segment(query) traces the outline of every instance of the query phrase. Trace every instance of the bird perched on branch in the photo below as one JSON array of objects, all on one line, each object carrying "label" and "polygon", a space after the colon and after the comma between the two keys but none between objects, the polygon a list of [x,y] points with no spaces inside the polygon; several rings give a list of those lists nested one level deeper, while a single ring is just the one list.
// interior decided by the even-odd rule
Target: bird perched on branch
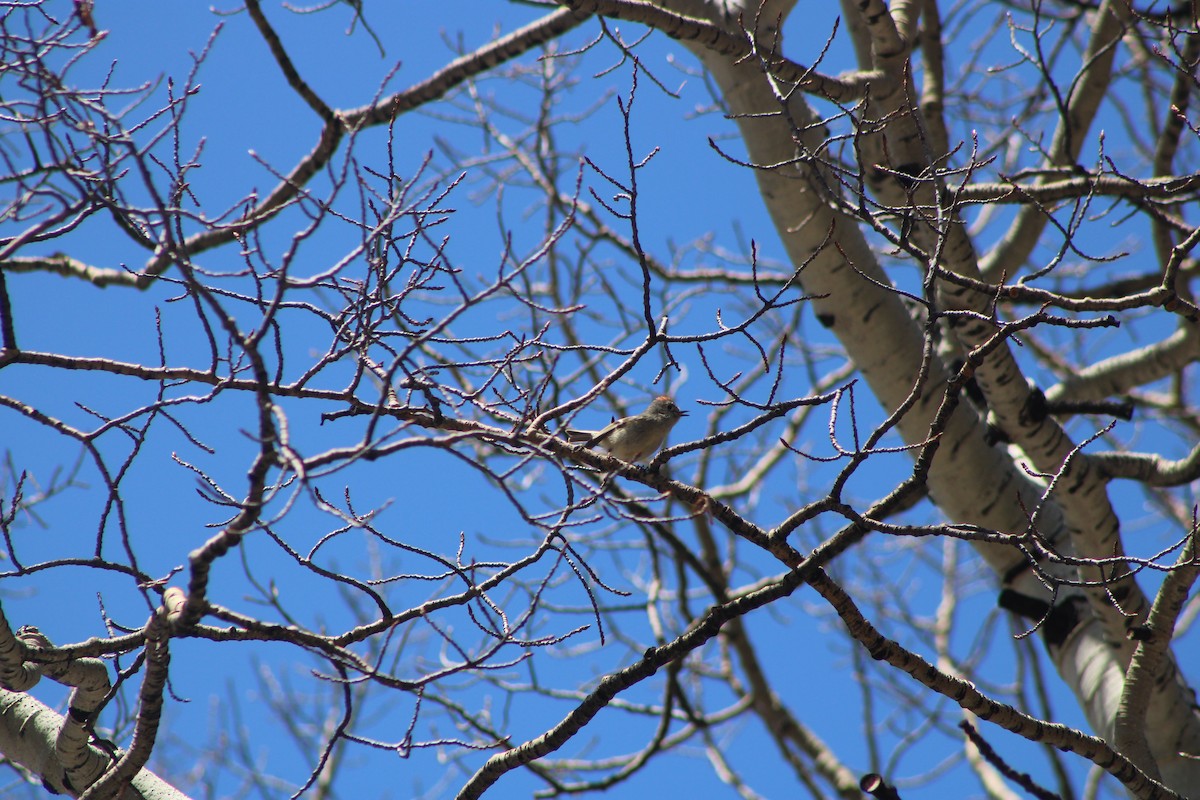
[{"label": "bird perched on branch", "polygon": [[640,462],[652,456],[663,444],[670,430],[687,412],[681,410],[670,396],[656,397],[643,412],[616,420],[600,431],[578,430],[568,430],[567,437],[572,442],[583,442],[586,447],[600,446],[612,455],[624,461],[632,463]]}]

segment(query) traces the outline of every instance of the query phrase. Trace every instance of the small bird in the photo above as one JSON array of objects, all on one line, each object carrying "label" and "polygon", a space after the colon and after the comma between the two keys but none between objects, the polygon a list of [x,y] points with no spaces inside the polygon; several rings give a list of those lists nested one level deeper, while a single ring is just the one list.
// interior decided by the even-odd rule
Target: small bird
[{"label": "small bird", "polygon": [[671,397],[663,395],[655,398],[644,412],[616,420],[600,431],[578,430],[567,430],[567,438],[571,441],[581,441],[587,447],[600,446],[614,456],[626,462],[634,463],[643,461],[659,450],[673,426],[687,413],[679,408]]}]

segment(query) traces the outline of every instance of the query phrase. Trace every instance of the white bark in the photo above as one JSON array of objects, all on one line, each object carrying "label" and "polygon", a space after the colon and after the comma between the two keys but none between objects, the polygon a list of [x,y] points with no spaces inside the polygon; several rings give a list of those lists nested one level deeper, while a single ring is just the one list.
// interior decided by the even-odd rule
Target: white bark
[{"label": "white bark", "polygon": [[[56,712],[27,694],[0,689],[0,752],[10,761],[41,777],[45,786],[55,793],[78,797],[80,787],[69,787],[64,780],[65,770],[60,760],[56,745],[64,721]],[[187,796],[143,768],[135,777],[131,785],[120,794],[121,800],[186,800]],[[109,763],[109,758],[94,748],[90,748],[88,771],[93,773],[93,779],[101,774]]]},{"label": "white bark", "polygon": [[[756,171],[763,199],[794,266],[805,265],[800,277],[805,293],[824,296],[811,301],[815,315],[835,333],[883,406],[891,412],[907,400],[922,365],[924,336],[895,293],[879,287],[890,283],[854,220],[831,207],[828,182],[811,156],[822,152],[826,133],[803,95],[793,91],[785,105],[778,96],[789,87],[774,87],[755,61],[738,62],[690,44],[712,75],[738,125],[753,163],[760,165],[788,165]],[[1062,491],[1041,502],[1041,492],[1006,452],[985,442],[983,421],[963,402],[949,420],[928,479],[931,496],[948,520],[1019,535],[1029,526],[1025,511],[1044,503],[1037,530],[1064,555],[1072,555],[1072,543],[1089,542],[1089,555],[1112,554],[1119,541],[1116,519],[1097,474],[1082,477],[1088,491],[1067,494],[1064,512]],[[1062,677],[1077,697],[1097,735],[1110,740],[1132,646],[1112,626],[1125,621],[1112,609],[1104,587],[1093,591],[1091,609],[1075,600],[1081,593],[1065,587],[1053,599],[1029,569],[1020,570],[1025,557],[1014,548],[984,543],[977,548],[1000,577],[1012,580],[1008,587],[1025,596],[1050,603],[1069,624],[1058,636],[1052,630],[1046,643]],[[1200,752],[1200,720],[1194,712],[1192,692],[1178,679],[1158,682],[1146,725],[1150,746],[1166,784],[1184,793],[1200,785],[1200,762],[1179,754]],[[940,363],[933,360],[919,400],[898,424],[908,443],[925,441],[948,377]],[[1029,391],[1009,351],[1001,347],[992,358],[993,383],[1012,396],[997,398],[997,406],[1013,408]],[[975,253],[961,225],[951,221],[949,244],[942,244],[944,260],[979,277]],[[1055,472],[1073,447],[1059,429],[1037,454],[1038,467]],[[1131,577],[1123,579],[1124,598],[1142,618],[1149,607]],[[1080,577],[1060,565],[1042,563],[1040,567],[1063,581]],[[909,149],[920,148],[916,128],[908,127]],[[986,339],[990,331],[976,330],[972,347]],[[1171,662],[1163,674],[1172,679],[1178,674]],[[894,158],[898,140],[889,135],[890,149]],[[751,17],[754,3],[746,3],[745,17]],[[792,137],[802,130],[799,149]],[[896,124],[911,127],[911,116]],[[877,141],[875,153],[886,149]],[[799,155],[800,166],[789,165]]]}]

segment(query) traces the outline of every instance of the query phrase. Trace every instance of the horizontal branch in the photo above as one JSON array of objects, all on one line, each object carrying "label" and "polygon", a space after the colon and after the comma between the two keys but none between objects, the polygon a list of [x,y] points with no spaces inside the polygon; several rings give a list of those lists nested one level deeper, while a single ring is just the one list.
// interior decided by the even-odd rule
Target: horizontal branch
[{"label": "horizontal branch", "polygon": [[1181,196],[1200,189],[1200,172],[1189,175],[1151,178],[1137,180],[1122,176],[1086,174],[1040,183],[1024,183],[1015,178],[1002,177],[1001,182],[970,183],[953,190],[950,194],[957,200],[974,203],[1045,203],[1094,195],[1123,197],[1135,199],[1164,199],[1181,201],[1189,198]]},{"label": "horizontal branch", "polygon": [[1195,445],[1186,457],[1176,460],[1167,459],[1157,454],[1145,453],[1110,452],[1093,454],[1088,456],[1107,478],[1121,478],[1139,481],[1151,486],[1163,487],[1182,486],[1200,478],[1200,445]]},{"label": "horizontal branch", "polygon": [[15,257],[2,262],[3,269],[10,272],[47,272],[69,277],[81,278],[99,288],[104,288],[111,285],[137,286],[139,277],[136,272],[95,267],[64,254],[56,254],[48,256]]}]

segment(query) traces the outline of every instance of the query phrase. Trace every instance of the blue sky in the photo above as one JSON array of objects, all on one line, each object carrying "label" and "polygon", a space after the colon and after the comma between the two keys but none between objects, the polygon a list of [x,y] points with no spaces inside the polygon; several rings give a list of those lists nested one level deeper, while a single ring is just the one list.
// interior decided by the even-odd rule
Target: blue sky
[{"label": "blue sky", "polygon": [[[170,77],[181,87],[197,53],[209,48],[189,101],[180,151],[203,147],[203,167],[190,174],[190,188],[210,215],[275,184],[267,164],[285,170],[317,141],[318,119],[291,93],[246,14],[198,3],[125,1],[96,9],[105,40],[75,74],[78,81],[119,85],[151,87],[131,115],[138,119],[162,103]],[[722,249],[744,258],[754,240],[762,265],[778,265],[783,255],[750,174],[718,156],[709,139],[734,156],[741,152],[730,122],[715,111],[695,63],[681,44],[652,35],[636,51],[673,96],[640,79],[631,134],[636,154],[660,148],[642,177],[642,230],[650,249],[690,267],[710,265]],[[301,16],[266,7],[306,80],[331,106],[355,107],[424,78],[456,54],[539,16],[539,9],[506,3],[451,1],[373,5],[368,21],[384,46],[384,53],[344,6]],[[323,665],[283,646],[223,645],[187,640],[174,644],[167,738],[177,753],[223,743],[222,725],[238,724],[251,731],[252,758],[274,797],[304,778],[314,754],[295,751],[284,728],[267,726],[267,690],[274,681],[297,686],[296,723],[316,725],[335,710],[309,673]],[[187,424],[217,451],[209,454],[160,421],[122,486],[135,501],[122,510],[143,571],[165,577],[220,525],[227,513],[202,498],[191,464],[231,487],[240,486],[254,448],[251,399],[225,394],[193,410]],[[167,364],[201,365],[206,357],[199,328],[176,300],[180,288],[160,283],[141,294],[38,274],[9,278],[23,348],[157,363],[156,319],[162,318]],[[357,508],[380,508],[379,527],[451,555],[461,534],[479,554],[513,552],[531,534],[505,503],[483,502],[490,484],[449,456],[424,451],[348,466],[330,477],[329,486],[351,486]],[[801,591],[772,612],[749,620],[782,698],[856,770],[865,770],[863,700],[846,676],[862,658],[836,631],[839,624],[811,592]],[[104,635],[101,610],[127,626],[142,625],[149,610],[125,577],[67,568],[0,582],[5,612],[14,625],[36,624],[58,644]],[[272,617],[263,599],[276,592],[310,623],[346,628],[360,613],[258,535],[216,571],[212,592],[227,604]],[[583,56],[565,112],[591,114],[561,128],[563,146],[618,174],[624,163],[617,98],[630,93],[630,74],[613,48],[601,46]],[[471,173],[450,199],[449,252],[472,278],[493,272],[505,247],[502,232],[513,228],[518,253],[542,235],[529,198],[514,186],[499,221],[486,186]],[[77,401],[108,415],[152,400],[154,388],[110,377],[19,367],[0,371],[0,393],[11,394],[84,428],[96,423]],[[17,535],[25,561],[86,555],[95,549],[103,500],[100,477],[86,461],[73,488],[37,508],[39,520],[23,519]],[[443,797],[462,782],[429,747],[406,757],[360,746],[347,754],[341,797]],[[393,143],[400,172],[411,175],[432,151],[428,180],[457,174],[441,143],[481,157],[496,150],[454,107],[440,103],[397,121]],[[987,577],[965,568],[961,615],[980,624],[962,626],[955,648],[963,659],[988,646],[984,676],[1002,687],[1020,672]],[[949,728],[958,720],[948,702],[928,697],[917,712],[877,709],[899,778],[925,774],[959,755],[951,737],[936,737],[911,749],[899,746],[909,729],[936,718]],[[913,612],[927,618],[939,603],[939,544],[874,539],[882,567],[903,574]],[[653,765],[620,791],[622,796],[693,792],[723,797],[702,752],[688,750]],[[79,449],[8,412],[0,412],[5,447],[43,484],[58,464],[74,462]],[[764,797],[793,796],[798,788],[786,768],[754,769],[768,743],[753,720],[719,731],[736,766]],[[48,247],[104,267],[141,267],[148,256],[99,217]],[[621,754],[641,746],[654,723],[611,709],[559,756]],[[537,662],[550,680],[576,685],[620,664],[626,651],[599,652],[593,630]],[[464,678],[460,698],[512,715],[515,738],[536,736],[570,706],[543,700],[504,708],[499,697]],[[674,442],[702,436],[705,403],[719,399],[690,350],[670,386],[693,415],[677,426]],[[399,742],[413,713],[412,697],[379,698],[363,706],[359,733]],[[806,4],[789,25],[788,46],[799,60],[819,53],[834,22],[827,4]],[[344,441],[356,422],[321,427],[310,404],[280,402],[311,454]],[[339,526],[336,518],[301,502],[281,526],[291,545],[303,553]],[[639,581],[638,532],[623,528],[600,564],[627,589]],[[792,485],[769,485],[756,521],[766,527],[791,510],[796,487],[818,486],[824,474],[795,467]],[[301,247],[297,270],[318,272],[339,256],[349,230],[332,223]],[[371,543],[352,532],[321,549],[327,562],[361,574],[376,568]],[[981,730],[1001,751],[1044,779],[1046,760],[1015,738],[985,727]],[[872,498],[907,467],[906,456],[894,456],[889,467],[864,472],[851,486],[854,497]],[[905,791],[904,797],[981,796],[977,785],[960,775]],[[637,369],[618,394],[634,409],[663,387],[649,388],[655,368]],[[286,344],[298,354],[327,346],[320,327],[299,319]],[[365,131],[353,155],[369,166],[385,163],[385,131]],[[864,671],[887,692],[917,692],[917,685],[883,668],[865,664]],[[519,771],[503,778],[496,797],[525,797],[542,783]],[[587,597],[567,580],[555,601],[579,607],[570,624],[588,624]],[[290,246],[295,224],[268,227],[263,252],[278,256]],[[394,606],[420,602],[437,584],[392,584]],[[479,82],[480,90],[520,103],[502,68]],[[397,574],[430,569],[423,560],[392,552],[378,563]],[[833,347],[822,328],[805,312],[798,319],[813,350]],[[833,74],[852,65],[843,34],[821,68]],[[1057,721],[1083,725],[1072,700],[1064,691],[1053,699]],[[782,570],[768,559],[748,555],[743,581]],[[237,248],[227,248],[204,261],[220,272],[238,267]],[[116,559],[122,550],[115,521],[104,523],[105,554]],[[799,534],[797,546],[811,546],[835,529],[819,522]],[[821,423],[806,429],[805,449],[828,455]],[[564,47],[580,47],[597,35],[592,22],[566,36]],[[130,443],[114,435],[98,445],[119,464]],[[225,797],[246,777],[229,773],[206,791]],[[628,614],[620,622],[634,639],[646,636],[645,620]],[[585,408],[581,423],[602,426],[611,409]],[[1003,631],[987,646],[972,641],[978,629],[995,625]],[[1191,636],[1176,651],[1185,666],[1200,654]],[[855,399],[866,421],[878,413],[861,387]],[[585,187],[604,197],[609,187],[585,169]],[[175,776],[188,771],[187,759],[155,767]],[[696,296],[694,305],[733,303],[722,296]],[[642,33],[634,26],[609,23],[631,41]],[[45,702],[59,703],[63,693],[43,688]],[[462,760],[472,770],[484,760],[477,752]],[[1155,525],[1153,543],[1175,534]],[[684,324],[708,324],[711,318],[695,313]],[[656,701],[652,688],[630,699]]]}]

